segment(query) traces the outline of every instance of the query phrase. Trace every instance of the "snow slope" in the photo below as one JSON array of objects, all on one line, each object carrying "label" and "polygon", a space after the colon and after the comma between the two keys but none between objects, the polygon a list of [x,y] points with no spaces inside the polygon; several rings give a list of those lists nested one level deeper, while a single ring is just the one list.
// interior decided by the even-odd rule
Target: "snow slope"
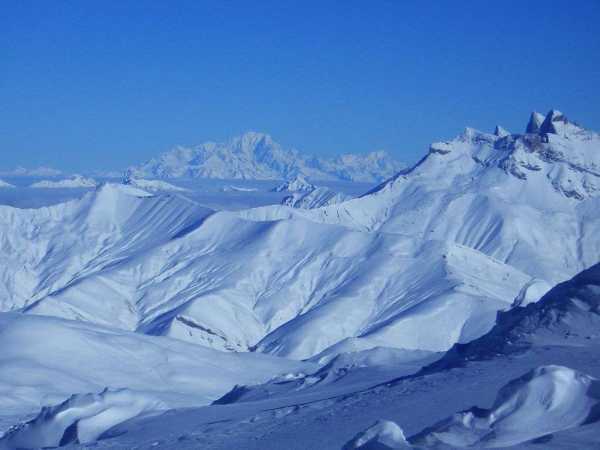
[{"label": "snow slope", "polygon": [[[600,297],[600,275],[596,266],[550,291],[540,302],[515,311],[527,312],[534,320],[519,317],[517,329],[529,323],[528,332],[504,334],[507,342],[522,339],[532,345],[520,346],[519,356],[496,346],[482,358],[467,354],[460,364],[449,366],[435,364],[433,369],[404,375],[381,382],[368,365],[328,383],[317,383],[302,389],[280,389],[303,378],[290,374],[278,377],[263,385],[263,395],[259,386],[243,391],[243,397],[231,403],[170,412],[156,417],[140,418],[113,428],[95,445],[97,449],[158,448],[165,450],[207,448],[214,450],[241,448],[250,450],[301,449],[340,449],[346,442],[371,445],[379,449],[382,443],[390,448],[405,444],[402,435],[410,436],[405,440],[419,448],[460,448],[466,442],[475,442],[474,449],[492,445],[496,448],[571,450],[595,448],[599,445],[598,398],[600,323],[593,319]],[[377,353],[369,352],[371,356],[345,355],[346,362],[373,363]],[[535,319],[541,310],[549,319],[558,317],[562,327],[548,327],[546,320]],[[579,326],[586,323],[596,328],[577,337]],[[556,314],[561,311],[577,312],[579,319],[573,320],[572,314]],[[402,370],[388,355],[383,360]],[[530,339],[539,333],[546,335],[547,340]],[[441,442],[452,439],[451,446]],[[360,375],[361,383],[351,374]],[[73,444],[70,448],[86,448]],[[555,336],[551,341],[548,332]]]},{"label": "snow slope", "polygon": [[298,176],[293,179],[286,182],[274,188],[274,192],[286,192],[291,194],[282,199],[281,204],[295,208],[312,209],[334,204],[353,198],[343,193],[339,193],[327,187],[318,187],[310,183],[303,176]]},{"label": "snow slope", "polygon": [[500,354],[505,355],[516,353],[522,353],[533,346],[570,345],[575,346],[587,345],[587,341],[600,338],[600,262],[567,281],[556,286],[549,291],[537,303],[531,303],[524,307],[518,307],[498,314],[497,322],[491,330],[481,337],[468,343],[455,345],[441,360],[425,370],[434,371],[458,366],[472,360],[488,359]]},{"label": "snow slope", "polygon": [[14,313],[0,313],[0,416],[26,414],[46,405],[62,402],[72,394],[82,394],[102,391],[106,387],[113,389],[126,388],[139,397],[156,399],[169,408],[207,404],[226,393],[237,383],[260,383],[282,373],[314,369],[315,365],[250,353],[226,353],[168,338],[142,335],[113,328],[103,327],[80,321],[72,321],[49,317]]},{"label": "snow slope", "polygon": [[288,206],[295,208],[310,209],[319,208],[343,202],[352,198],[352,197],[325,187],[319,187],[307,193],[295,194],[286,197],[282,200],[282,204]]},{"label": "snow slope", "polygon": [[44,180],[37,182],[33,183],[30,187],[35,188],[93,188],[97,186],[96,181],[90,178],[86,178],[79,175],[75,175],[72,177],[67,179],[59,180]]},{"label": "snow slope", "polygon": [[314,179],[337,180],[348,180],[366,182],[380,181],[391,176],[404,166],[393,160],[384,152],[375,152],[365,155],[345,155],[332,159],[325,159],[302,155],[297,151],[284,149],[268,135],[255,132],[248,132],[243,135],[232,139],[225,143],[208,142],[191,148],[178,147],[136,167],[130,168],[127,173],[135,177],[168,178],[186,177],[190,178],[251,179],[265,180],[272,179],[288,179],[297,175],[301,175]]},{"label": "snow slope", "polygon": [[[128,186],[108,184],[78,201],[38,210],[0,209],[2,216],[4,261],[19,259],[20,263],[3,265],[2,282],[8,295],[2,298],[3,310],[24,308],[26,312],[83,320],[149,334],[167,335],[223,350],[248,350],[256,346],[259,351],[296,358],[308,358],[350,336],[375,341],[380,345],[437,351],[477,337],[492,327],[496,310],[508,308],[532,278],[467,247],[431,240],[424,247],[400,235],[355,232],[342,227],[297,220],[258,223],[241,219],[234,213],[213,213],[184,198],[170,195],[152,195]],[[438,325],[438,334],[432,334],[422,327],[426,323]],[[97,299],[100,291],[104,301]]]}]

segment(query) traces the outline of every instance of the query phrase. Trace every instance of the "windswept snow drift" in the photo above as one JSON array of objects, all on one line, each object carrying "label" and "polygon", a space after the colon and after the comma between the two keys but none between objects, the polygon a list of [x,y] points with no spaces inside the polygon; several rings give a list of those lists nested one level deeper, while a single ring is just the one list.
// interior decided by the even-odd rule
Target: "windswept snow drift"
[{"label": "windswept snow drift", "polygon": [[599,421],[598,411],[600,407],[600,381],[589,376],[565,367],[557,366],[546,366],[533,370],[520,378],[510,382],[499,391],[495,403],[489,411],[476,408],[458,413],[425,430],[418,435],[410,439],[411,444],[428,448],[433,448],[440,444],[458,448],[469,447],[488,448],[517,445],[556,432]]},{"label": "windswept snow drift", "polygon": [[106,389],[98,394],[80,394],[74,395],[60,404],[52,407],[44,407],[35,419],[9,430],[0,440],[0,450],[11,450],[17,448],[57,447],[73,443],[89,443],[95,441],[106,431],[112,427],[126,420],[144,413],[166,409],[166,405],[151,397],[135,393],[127,389],[113,390]]},{"label": "windswept snow drift", "polygon": [[351,450],[355,449],[368,450],[382,450],[407,449],[411,448],[407,441],[401,428],[395,423],[391,421],[380,420],[366,430],[357,434],[357,436],[347,443],[342,450]]}]

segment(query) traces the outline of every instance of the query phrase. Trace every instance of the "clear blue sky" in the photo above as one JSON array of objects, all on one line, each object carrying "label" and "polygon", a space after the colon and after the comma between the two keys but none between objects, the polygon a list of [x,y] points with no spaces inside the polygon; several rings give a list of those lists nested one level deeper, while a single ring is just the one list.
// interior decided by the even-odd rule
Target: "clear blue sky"
[{"label": "clear blue sky", "polygon": [[225,139],[248,130],[266,131],[285,146],[320,155],[387,149],[402,161],[415,161],[432,141],[453,137],[467,125],[490,130],[497,122],[512,130],[521,131],[532,108],[545,111],[554,106],[590,128],[600,129],[600,1],[343,1],[97,1],[21,1],[3,2],[0,18],[0,168],[45,165],[71,170],[122,168],[149,158],[175,145]]}]

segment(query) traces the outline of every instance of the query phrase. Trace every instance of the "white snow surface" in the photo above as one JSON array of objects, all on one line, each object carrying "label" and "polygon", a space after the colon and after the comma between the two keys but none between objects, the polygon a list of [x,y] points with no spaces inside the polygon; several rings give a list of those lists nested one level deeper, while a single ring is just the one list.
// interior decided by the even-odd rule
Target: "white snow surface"
[{"label": "white snow surface", "polygon": [[316,186],[310,183],[302,176],[298,176],[293,179],[283,183],[275,188],[273,192],[286,192],[291,194],[282,199],[281,204],[295,208],[312,209],[330,205],[344,201],[353,197],[337,192],[327,187]]},{"label": "white snow surface", "polygon": [[353,439],[344,446],[342,450],[351,450],[355,449],[370,450],[381,450],[408,449],[412,448],[408,443],[401,428],[395,422],[384,420],[379,420],[365,431],[361,432]]},{"label": "white snow surface", "polygon": [[387,153],[380,151],[362,155],[349,154],[330,159],[318,158],[304,155],[295,150],[285,149],[266,134],[254,132],[248,132],[225,143],[208,142],[194,147],[178,147],[136,167],[128,169],[129,174],[136,177],[159,178],[202,178],[276,180],[290,179],[297,175],[324,180],[346,180],[366,182],[381,181],[391,176],[405,166],[392,159]]},{"label": "white snow surface", "polygon": [[183,192],[187,192],[188,189],[181,187],[175,185],[162,180],[155,180],[129,177],[125,177],[123,184],[132,186],[141,189],[149,191],[166,191]]},{"label": "white snow surface", "polygon": [[354,198],[345,194],[337,192],[327,187],[317,187],[312,190],[305,192],[295,193],[282,199],[282,204],[288,206],[295,208],[310,209],[319,208],[340,203],[352,198]]},{"label": "white snow surface", "polygon": [[0,450],[10,450],[17,448],[57,447],[72,443],[90,443],[96,441],[105,431],[118,424],[138,415],[148,412],[167,409],[165,404],[149,396],[138,394],[127,389],[113,390],[106,389],[98,394],[77,394],[72,396],[59,405],[43,408],[39,414],[32,420],[8,431],[0,440]]},{"label": "white snow surface", "polygon": [[[504,318],[487,336],[498,336],[502,346],[498,346],[485,337],[463,347],[461,363],[452,366],[435,363],[424,370],[404,372],[404,363],[392,362],[392,354],[407,363],[413,356],[388,349],[376,349],[343,355],[330,367],[324,366],[314,374],[329,373],[323,381],[310,384],[304,370],[290,372],[250,389],[233,389],[228,401],[215,405],[168,412],[159,416],[143,417],[115,426],[93,448],[110,450],[128,448],[178,450],[204,448],[219,450],[238,448],[253,450],[304,450],[310,448],[337,449],[358,443],[366,448],[432,448],[441,449],[460,448],[472,442],[471,448],[495,448],[576,450],[597,448],[600,443],[599,400],[598,380],[600,369],[597,354],[600,337],[600,289],[600,263],[555,287],[538,302],[503,314]],[[393,366],[384,381],[375,366],[350,367],[374,359]],[[68,448],[84,449],[89,446],[75,444]],[[480,347],[476,353],[468,351],[471,346]],[[532,338],[544,334],[545,339]],[[351,368],[344,376],[344,368]],[[367,430],[356,435],[356,430]]]},{"label": "white snow surface", "polygon": [[[347,337],[377,338],[380,345],[438,351],[479,336],[493,325],[496,310],[508,308],[531,277],[468,247],[448,242],[428,241],[423,246],[399,234],[367,233],[301,220],[259,222],[243,220],[235,213],[215,213],[176,195],[153,195],[129,186],[106,184],[78,201],[35,210],[0,207],[4,262],[20,258],[21,264],[4,264],[1,280],[7,294],[0,299],[3,310],[23,309],[27,312],[81,320],[149,334],[171,336],[223,350],[247,350],[257,344],[259,351],[301,359],[308,358]],[[422,328],[424,323],[439,325],[435,335]]]},{"label": "white snow surface", "polygon": [[455,448],[471,447],[484,448],[506,447],[515,445],[547,435],[579,426],[590,421],[598,421],[597,413],[592,412],[600,406],[600,381],[594,378],[566,367],[558,366],[540,367],[509,383],[499,391],[495,403],[489,411],[476,408],[458,413],[425,430],[417,436],[410,439],[411,444],[428,448],[436,448],[439,443]]},{"label": "white snow surface", "polygon": [[150,336],[92,324],[87,322],[16,313],[0,313],[0,415],[16,415],[28,413],[45,405],[58,403],[75,393],[99,392],[106,387],[113,389],[127,388],[137,395],[157,399],[170,408],[208,404],[224,394],[239,383],[250,384],[265,382],[277,375],[297,371],[308,371],[316,369],[316,364],[293,361],[259,354],[222,352],[173,339]]},{"label": "white snow surface", "polygon": [[44,180],[33,183],[30,187],[35,188],[93,188],[97,186],[97,182],[93,179],[84,177],[80,175],[75,175],[70,178],[59,180]]}]

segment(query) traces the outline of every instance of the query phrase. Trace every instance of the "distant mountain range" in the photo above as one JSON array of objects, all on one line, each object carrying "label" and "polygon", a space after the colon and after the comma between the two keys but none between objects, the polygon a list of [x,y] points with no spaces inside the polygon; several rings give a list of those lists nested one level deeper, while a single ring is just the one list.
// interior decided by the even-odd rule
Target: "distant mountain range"
[{"label": "distant mountain range", "polygon": [[362,182],[372,182],[381,181],[393,175],[406,165],[394,160],[384,151],[371,152],[365,155],[349,154],[327,159],[304,155],[295,150],[284,149],[267,134],[252,132],[248,132],[240,137],[236,137],[225,143],[208,142],[194,147],[178,147],[140,165],[128,169],[128,175],[140,178],[202,178],[267,180],[276,179],[290,179],[299,175],[314,180],[344,180]]}]

